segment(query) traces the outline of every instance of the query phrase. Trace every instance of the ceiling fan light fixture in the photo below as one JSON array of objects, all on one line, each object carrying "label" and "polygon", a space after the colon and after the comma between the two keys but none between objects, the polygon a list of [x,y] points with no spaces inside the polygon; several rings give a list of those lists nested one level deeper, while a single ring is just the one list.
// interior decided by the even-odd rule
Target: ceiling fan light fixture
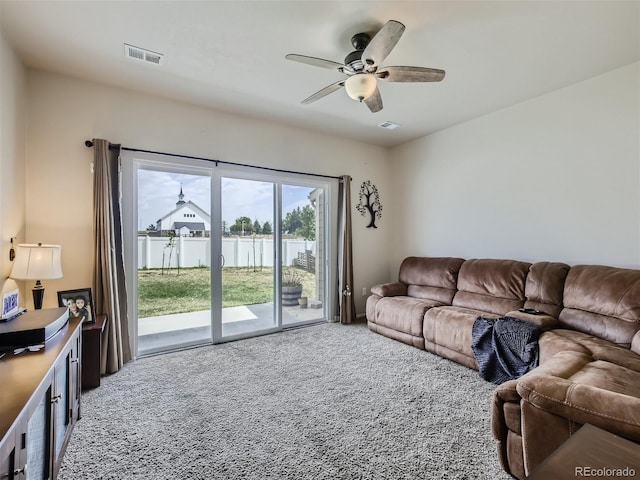
[{"label": "ceiling fan light fixture", "polygon": [[367,99],[373,95],[377,86],[377,81],[374,75],[362,73],[358,73],[349,77],[345,82],[345,89],[350,98],[361,102]]}]

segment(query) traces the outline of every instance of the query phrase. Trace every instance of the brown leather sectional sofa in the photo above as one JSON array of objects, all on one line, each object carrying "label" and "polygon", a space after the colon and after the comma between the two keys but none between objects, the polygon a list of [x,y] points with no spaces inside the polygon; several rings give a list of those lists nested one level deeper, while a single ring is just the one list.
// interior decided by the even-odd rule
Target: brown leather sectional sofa
[{"label": "brown leather sectional sofa", "polygon": [[[555,262],[530,263],[512,260],[409,257],[401,264],[398,282],[374,286],[366,306],[367,321],[370,330],[450,359],[474,369],[479,369],[472,348],[472,326],[477,317],[493,318],[510,316],[537,323],[543,329],[539,339],[539,366],[518,379],[509,381],[497,387],[493,400],[492,431],[497,441],[499,459],[504,470],[521,480],[583,425],[589,423],[636,442],[640,443],[640,270],[593,265],[571,266]],[[531,308],[545,313],[536,315],[519,312],[519,308]]]}]

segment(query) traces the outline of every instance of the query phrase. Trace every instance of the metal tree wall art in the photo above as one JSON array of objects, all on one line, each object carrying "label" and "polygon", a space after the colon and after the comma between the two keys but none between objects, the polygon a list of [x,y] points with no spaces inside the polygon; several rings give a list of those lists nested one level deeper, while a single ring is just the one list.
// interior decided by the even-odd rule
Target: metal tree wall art
[{"label": "metal tree wall art", "polygon": [[362,216],[366,216],[367,211],[370,215],[370,221],[366,228],[378,228],[375,224],[376,219],[382,218],[382,206],[380,202],[379,194],[376,186],[372,184],[370,180],[367,181],[363,182],[360,188],[359,195],[359,203],[356,205],[356,209],[360,212]]}]

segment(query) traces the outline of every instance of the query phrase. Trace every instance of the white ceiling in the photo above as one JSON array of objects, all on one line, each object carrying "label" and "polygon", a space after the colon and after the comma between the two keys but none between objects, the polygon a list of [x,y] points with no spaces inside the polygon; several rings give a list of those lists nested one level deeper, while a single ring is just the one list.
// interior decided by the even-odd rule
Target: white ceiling
[{"label": "white ceiling", "polygon": [[[1,30],[27,66],[43,69],[155,94],[213,108],[333,133],[390,147],[640,60],[640,1],[336,1],[56,1],[0,0]],[[299,101],[344,76],[336,72],[284,60],[285,53],[297,53],[342,62],[351,49],[350,36],[363,31],[375,33],[390,18],[406,24],[406,31],[383,65],[413,65],[444,69],[447,75],[441,83],[380,83],[384,109],[375,115],[340,91],[306,106]],[[124,57],[123,42],[165,54],[163,66],[144,64]],[[376,126],[383,121],[398,123],[402,128],[387,131]]]}]

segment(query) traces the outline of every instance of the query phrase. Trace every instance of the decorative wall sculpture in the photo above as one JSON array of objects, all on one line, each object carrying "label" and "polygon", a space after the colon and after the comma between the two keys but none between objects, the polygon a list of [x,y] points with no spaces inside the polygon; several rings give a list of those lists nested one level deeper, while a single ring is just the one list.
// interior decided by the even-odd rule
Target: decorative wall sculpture
[{"label": "decorative wall sculpture", "polygon": [[362,216],[365,216],[368,212],[370,216],[370,221],[366,228],[378,228],[375,224],[376,219],[382,218],[382,206],[380,202],[379,193],[376,186],[369,180],[363,182],[360,188],[359,195],[359,202],[356,206],[356,209],[360,212]]}]

